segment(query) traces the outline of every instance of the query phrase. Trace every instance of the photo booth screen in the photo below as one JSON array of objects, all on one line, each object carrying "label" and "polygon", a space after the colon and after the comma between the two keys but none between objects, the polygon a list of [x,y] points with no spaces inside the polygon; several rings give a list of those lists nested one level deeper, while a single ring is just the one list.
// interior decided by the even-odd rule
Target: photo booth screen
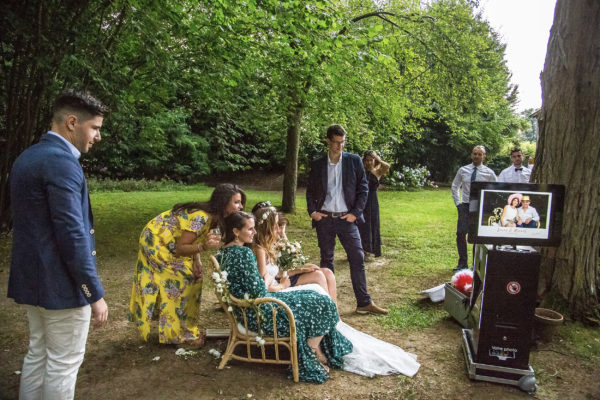
[{"label": "photo booth screen", "polygon": [[556,246],[560,243],[564,197],[564,185],[487,182],[473,182],[471,186],[471,195],[469,205],[469,233],[468,238],[470,243],[545,246]]}]

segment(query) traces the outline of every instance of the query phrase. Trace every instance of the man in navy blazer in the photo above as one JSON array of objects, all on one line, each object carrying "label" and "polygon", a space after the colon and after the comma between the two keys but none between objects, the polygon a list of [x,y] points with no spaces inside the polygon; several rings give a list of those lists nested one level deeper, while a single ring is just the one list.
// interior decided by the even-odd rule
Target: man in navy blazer
[{"label": "man in navy blazer", "polygon": [[10,187],[13,218],[13,246],[8,291],[8,296],[24,306],[27,312],[30,334],[29,349],[22,366],[19,399],[73,399],[78,370],[83,360],[91,315],[97,327],[107,322],[108,310],[104,298],[104,289],[97,272],[93,220],[86,181],[78,159],[81,153],[87,153],[94,143],[101,140],[100,132],[106,108],[95,98],[85,92],[65,91],[54,102],[51,130],[40,141],[27,149],[14,162],[10,177]]},{"label": "man in navy blazer", "polygon": [[316,230],[321,257],[320,266],[334,270],[333,262],[336,236],[338,237],[347,254],[350,266],[351,279],[357,303],[356,313],[386,314],[387,310],[374,305],[367,291],[366,277],[364,263],[364,254],[359,232],[356,221],[364,221],[363,212],[368,197],[368,185],[362,160],[359,156],[342,151],[345,144],[346,132],[341,125],[331,125],[327,130],[328,153],[312,163],[306,194],[308,212],[312,219],[312,225]]}]

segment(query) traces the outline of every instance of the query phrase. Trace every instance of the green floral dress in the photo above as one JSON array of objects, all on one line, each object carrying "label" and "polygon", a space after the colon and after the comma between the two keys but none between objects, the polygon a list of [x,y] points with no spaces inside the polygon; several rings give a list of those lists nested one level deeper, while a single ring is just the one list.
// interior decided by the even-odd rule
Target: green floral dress
[{"label": "green floral dress", "polygon": [[160,214],[148,223],[140,235],[138,258],[131,295],[129,311],[129,320],[136,323],[142,338],[147,341],[150,331],[150,323],[154,314],[158,314],[159,343],[177,344],[198,339],[201,335],[199,327],[199,313],[202,290],[202,279],[195,279],[192,272],[193,262],[192,257],[176,257],[174,254],[177,240],[185,230],[198,234],[197,242],[202,241],[208,231],[208,216],[203,210],[190,213],[182,212],[174,215],[170,210]]},{"label": "green floral dress", "polygon": [[[286,303],[292,311],[296,322],[299,372],[299,377],[302,381],[322,383],[327,380],[329,376],[307,344],[307,339],[313,337],[324,336],[321,342],[321,348],[327,357],[329,366],[340,369],[343,365],[343,356],[350,353],[353,348],[351,343],[336,330],[335,326],[340,319],[335,305],[329,297],[310,290],[268,293],[265,283],[259,273],[255,256],[249,248],[238,246],[231,246],[222,250],[218,256],[221,269],[227,271],[228,288],[231,294],[238,298],[248,297],[251,299],[263,297],[271,297],[279,299]],[[269,304],[260,305],[263,318],[261,326],[265,335],[273,336],[273,322]],[[284,310],[280,308],[277,311],[277,333],[281,336],[289,336],[288,318]],[[252,331],[259,332],[254,311],[249,311],[248,326]]]}]

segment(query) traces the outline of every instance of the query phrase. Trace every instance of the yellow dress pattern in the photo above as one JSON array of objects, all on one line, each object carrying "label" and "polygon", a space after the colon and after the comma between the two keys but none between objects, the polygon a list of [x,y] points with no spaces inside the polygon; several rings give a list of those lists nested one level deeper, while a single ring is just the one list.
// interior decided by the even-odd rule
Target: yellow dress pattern
[{"label": "yellow dress pattern", "polygon": [[162,213],[148,223],[140,234],[138,258],[131,296],[129,311],[129,320],[136,323],[143,339],[147,342],[150,331],[150,325],[153,315],[158,314],[159,342],[165,344],[177,344],[197,339],[201,336],[199,328],[199,314],[202,290],[202,279],[195,279],[192,271],[193,261],[192,257],[176,257],[174,254],[177,241],[184,231],[190,231],[198,234],[197,242],[203,241],[208,231],[208,215],[201,210],[190,213],[184,211],[174,214],[170,210]]}]

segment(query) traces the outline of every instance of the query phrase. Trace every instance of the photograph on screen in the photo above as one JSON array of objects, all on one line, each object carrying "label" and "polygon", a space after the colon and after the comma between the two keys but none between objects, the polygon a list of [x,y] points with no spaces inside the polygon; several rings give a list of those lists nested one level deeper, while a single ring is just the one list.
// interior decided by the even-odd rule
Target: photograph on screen
[{"label": "photograph on screen", "polygon": [[552,208],[552,192],[482,189],[479,204],[478,236],[493,238],[536,239],[548,239],[550,234],[550,212]]}]

